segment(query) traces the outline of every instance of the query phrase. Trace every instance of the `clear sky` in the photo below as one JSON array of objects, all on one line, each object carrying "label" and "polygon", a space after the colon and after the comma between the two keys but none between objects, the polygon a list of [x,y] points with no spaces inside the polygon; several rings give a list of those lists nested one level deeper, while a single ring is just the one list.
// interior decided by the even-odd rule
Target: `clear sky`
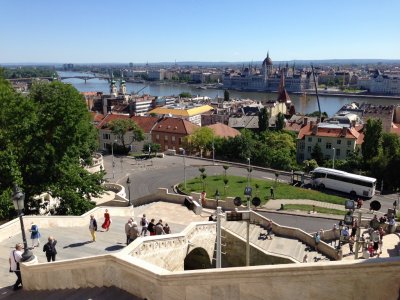
[{"label": "clear sky", "polygon": [[59,63],[100,63],[115,62],[128,63],[196,61],[259,61],[264,59],[268,50],[272,59],[278,61],[309,59],[343,59],[347,58],[400,59],[400,0],[337,0],[333,1],[317,0],[247,0],[150,0],[146,1],[124,0],[105,1],[101,0],[10,0],[1,2],[0,33],[0,63],[46,62]]}]

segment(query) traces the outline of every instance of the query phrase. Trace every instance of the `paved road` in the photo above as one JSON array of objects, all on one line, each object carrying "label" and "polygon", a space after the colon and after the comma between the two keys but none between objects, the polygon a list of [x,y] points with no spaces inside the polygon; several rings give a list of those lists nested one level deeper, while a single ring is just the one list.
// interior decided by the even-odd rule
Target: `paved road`
[{"label": "paved road", "polygon": [[[184,167],[183,157],[179,156],[166,156],[163,158],[154,158],[150,160],[137,161],[131,158],[123,157],[121,162],[121,157],[115,157],[114,178],[112,178],[112,156],[107,154],[104,158],[104,163],[105,169],[108,173],[105,177],[112,182],[117,182],[125,186],[128,175],[131,181],[131,199],[133,200],[155,192],[160,187],[169,188],[178,183],[183,182],[184,178]],[[198,169],[202,166],[204,166],[208,175],[220,175],[224,171],[222,165],[213,165],[211,161],[206,161],[200,159],[185,157],[186,173],[186,178],[189,179],[200,175]],[[388,208],[392,208],[393,201],[397,199],[398,195],[394,194],[392,195],[375,195],[372,199],[364,201],[364,208],[369,208],[369,204],[374,200],[378,200],[382,206],[381,211],[386,213]],[[262,171],[254,170],[251,175],[254,178],[275,180],[275,176],[274,172]],[[241,167],[231,166],[228,170],[228,174],[247,177],[246,164]],[[290,182],[290,176],[279,175],[279,181]]]}]

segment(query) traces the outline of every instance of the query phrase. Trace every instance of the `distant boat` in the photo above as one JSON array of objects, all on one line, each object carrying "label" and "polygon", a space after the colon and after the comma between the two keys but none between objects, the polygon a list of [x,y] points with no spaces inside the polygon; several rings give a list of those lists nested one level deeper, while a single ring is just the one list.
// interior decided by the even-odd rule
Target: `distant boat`
[{"label": "distant boat", "polygon": [[208,88],[204,86],[200,86],[195,89],[201,89],[205,90]]}]

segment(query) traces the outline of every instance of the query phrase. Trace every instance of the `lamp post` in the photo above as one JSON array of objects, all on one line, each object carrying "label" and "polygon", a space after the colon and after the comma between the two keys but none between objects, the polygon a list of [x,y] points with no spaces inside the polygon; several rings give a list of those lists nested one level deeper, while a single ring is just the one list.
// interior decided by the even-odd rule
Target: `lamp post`
[{"label": "lamp post", "polygon": [[215,196],[216,202],[216,207],[218,208],[219,207],[219,203],[220,195],[219,190],[217,189],[214,196]]},{"label": "lamp post", "polygon": [[[251,169],[250,158],[247,158],[248,162],[248,171],[247,186],[249,189],[250,185],[250,179]],[[250,195],[248,195],[247,200],[247,205],[249,212],[251,208],[250,201]]]},{"label": "lamp post", "polygon": [[332,162],[332,167],[334,170],[335,166],[335,157],[336,153],[335,148],[332,148],[333,152],[333,154],[332,159],[333,157]]},{"label": "lamp post", "polygon": [[129,206],[131,206],[131,199],[130,186],[131,182],[129,177],[127,177],[126,184],[127,182],[128,192],[128,196]]},{"label": "lamp post", "polygon": [[212,153],[213,165],[215,165],[215,148],[214,141],[214,137],[213,135],[212,146]]},{"label": "lamp post", "polygon": [[113,180],[115,177],[115,162],[113,149],[114,143],[115,142],[118,140],[114,140],[112,143],[112,150],[111,148],[112,152],[112,166]]},{"label": "lamp post", "polygon": [[342,233],[343,227],[344,227],[342,219],[339,223],[339,239],[338,248],[336,249],[340,250],[341,249]]},{"label": "lamp post", "polygon": [[186,190],[186,165],[185,160],[186,152],[184,148],[179,148],[179,149],[183,154],[183,160],[184,168],[183,166],[184,174],[184,187]]},{"label": "lamp post", "polygon": [[18,186],[17,184],[14,184],[13,191],[12,200],[15,208],[18,212],[20,223],[23,241],[24,247],[24,251],[22,255],[22,261],[29,261],[33,259],[33,255],[31,251],[29,249],[27,245],[27,243],[24,224],[23,221],[23,215],[22,211],[24,207],[24,203],[25,195],[22,191]]}]

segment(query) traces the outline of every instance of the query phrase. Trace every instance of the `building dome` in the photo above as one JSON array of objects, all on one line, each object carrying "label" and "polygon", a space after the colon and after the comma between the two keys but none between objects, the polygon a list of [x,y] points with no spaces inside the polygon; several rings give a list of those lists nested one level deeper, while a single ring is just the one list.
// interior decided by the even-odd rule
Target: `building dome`
[{"label": "building dome", "polygon": [[271,58],[269,57],[269,53],[268,51],[267,56],[264,60],[263,63],[263,65],[272,66],[273,64]]}]

